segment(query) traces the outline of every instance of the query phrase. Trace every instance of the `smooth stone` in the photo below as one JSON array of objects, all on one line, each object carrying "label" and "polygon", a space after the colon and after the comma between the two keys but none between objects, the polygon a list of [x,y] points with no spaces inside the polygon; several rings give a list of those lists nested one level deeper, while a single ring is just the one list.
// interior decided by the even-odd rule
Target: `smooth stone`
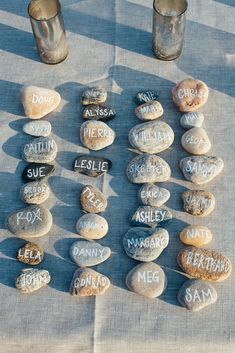
[{"label": "smooth stone", "polygon": [[59,105],[61,101],[61,98],[59,93],[53,90],[48,89],[34,86],[23,87],[23,89],[21,92],[21,99],[25,112],[26,116],[32,119],[39,119],[47,115],[56,109]]},{"label": "smooth stone", "polygon": [[112,119],[116,116],[116,111],[112,108],[107,106],[101,105],[88,105],[83,111],[83,118],[86,120],[93,120],[108,121]]},{"label": "smooth stone", "polygon": [[217,302],[217,293],[215,289],[212,285],[201,280],[187,280],[179,290],[177,298],[180,304],[187,309],[194,312],[197,312]]},{"label": "smooth stone", "polygon": [[191,156],[185,158],[180,161],[180,168],[186,180],[187,180],[199,185],[205,184],[213,180],[217,176],[221,173],[224,167],[224,163],[222,159],[218,157],[214,156]]},{"label": "smooth stone", "polygon": [[97,177],[109,172],[112,165],[112,162],[108,159],[102,157],[98,157],[87,155],[81,155],[76,158],[74,162],[73,170],[76,172],[87,175],[91,177]]},{"label": "smooth stone", "polygon": [[170,211],[165,209],[151,206],[139,206],[138,208],[132,217],[131,222],[132,226],[144,226],[155,227],[159,226],[168,221],[172,220],[172,215]]},{"label": "smooth stone", "polygon": [[99,121],[95,121],[91,120],[93,121],[87,121],[82,124],[80,130],[80,137],[82,144],[86,147],[91,150],[97,151],[107,147],[113,144],[114,141],[116,136],[115,132],[109,126],[103,122]]},{"label": "smooth stone", "polygon": [[30,238],[43,236],[49,232],[52,226],[52,216],[50,211],[44,207],[40,205],[32,205],[15,212],[9,215],[7,219],[7,227],[10,232],[20,237]]},{"label": "smooth stone", "polygon": [[101,295],[105,293],[105,292],[110,286],[110,281],[108,277],[100,273],[89,268],[84,268],[82,269],[77,269],[74,274],[73,277],[70,287],[70,294],[73,296],[77,296],[81,297]]},{"label": "smooth stone", "polygon": [[100,104],[104,103],[107,99],[107,92],[104,88],[100,87],[91,87],[84,91],[82,95],[82,104],[85,105],[96,104]]},{"label": "smooth stone", "polygon": [[144,155],[139,155],[130,161],[127,167],[126,174],[130,182],[139,184],[144,183],[148,183],[163,182],[169,180],[171,174],[171,170],[169,165],[160,157],[155,155],[147,154],[142,154]]},{"label": "smooth stone", "polygon": [[183,134],[181,141],[183,148],[188,152],[192,154],[199,155],[205,154],[210,151],[211,147],[211,143],[209,138],[206,132],[203,128],[192,128]]},{"label": "smooth stone", "polygon": [[215,206],[215,198],[213,194],[211,192],[199,190],[191,190],[183,193],[182,196],[183,201],[184,205],[183,206],[185,211],[190,214],[196,216],[206,216],[208,215],[214,210]]},{"label": "smooth stone", "polygon": [[135,114],[140,120],[145,121],[149,121],[154,120],[159,118],[163,115],[164,111],[162,106],[161,103],[155,100],[156,101],[150,101],[139,106],[135,109]]},{"label": "smooth stone", "polygon": [[157,298],[163,293],[167,286],[167,278],[164,272],[160,266],[151,262],[149,263],[140,264],[134,267],[127,275],[126,280],[126,284],[129,289],[130,290],[135,293],[148,298]]},{"label": "smooth stone", "polygon": [[190,225],[182,230],[180,234],[180,238],[182,242],[186,245],[192,245],[190,246],[200,247],[206,245],[211,242],[212,238],[213,237],[211,232],[206,226],[194,225]]},{"label": "smooth stone", "polygon": [[138,196],[143,205],[151,206],[160,207],[166,203],[170,198],[170,193],[167,189],[159,187],[157,185],[148,183],[143,185],[139,191]]},{"label": "smooth stone", "polygon": [[27,165],[23,172],[22,177],[24,181],[39,181],[49,176],[54,173],[55,169],[55,166],[51,164],[39,163],[34,163]]},{"label": "smooth stone", "polygon": [[96,214],[88,213],[89,214],[85,214],[77,221],[76,228],[78,234],[88,239],[100,239],[104,237],[108,232],[109,226],[108,227],[108,222],[102,217]]},{"label": "smooth stone", "polygon": [[44,270],[34,269],[28,268],[21,271],[21,275],[18,276],[16,280],[16,288],[20,290],[23,293],[31,293],[38,290],[43,287],[50,283],[51,279],[51,277],[48,271]]},{"label": "smooth stone", "polygon": [[43,136],[41,137],[46,137],[50,135],[52,127],[50,122],[43,120],[40,120],[36,121],[31,121],[27,123],[23,126],[23,131],[27,134],[38,137]]},{"label": "smooth stone", "polygon": [[232,271],[232,264],[229,258],[228,258],[221,253],[217,251],[209,249],[200,248],[192,247],[187,247],[182,250],[178,255],[177,260],[179,265],[185,273],[195,278],[203,280],[212,281],[216,281],[220,282],[223,281],[229,277]]},{"label": "smooth stone", "polygon": [[158,258],[164,249],[168,246],[169,242],[169,234],[166,229],[161,228],[157,229],[151,229],[139,227],[135,227],[130,229],[125,235],[123,239],[123,244],[126,254],[130,257],[136,260],[143,262],[149,262],[153,261]]},{"label": "smooth stone", "polygon": [[187,113],[182,116],[180,120],[180,123],[182,127],[186,130],[196,127],[200,127],[202,126],[204,121],[204,117],[203,113],[199,112],[190,112],[192,113]]},{"label": "smooth stone", "polygon": [[72,244],[72,245],[70,249],[70,256],[73,261],[80,267],[88,267],[97,265],[107,260],[111,255],[111,250],[109,247],[105,247],[93,241],[85,240],[79,240]]},{"label": "smooth stone", "polygon": [[146,103],[150,101],[155,101],[159,98],[159,94],[155,91],[151,90],[146,90],[148,91],[143,91],[138,93],[136,97],[137,101],[138,104],[142,104]]},{"label": "smooth stone", "polygon": [[19,249],[17,254],[17,258],[20,262],[32,265],[36,265],[40,264],[43,260],[44,256],[44,252],[42,248],[38,245],[32,242],[29,242]]},{"label": "smooth stone", "polygon": [[30,141],[30,142],[23,145],[21,150],[22,156],[22,160],[23,158],[26,162],[37,163],[49,163],[54,161],[56,157],[58,148],[56,143],[54,139],[46,137],[40,137]]},{"label": "smooth stone", "polygon": [[169,148],[172,144],[174,140],[174,133],[172,129],[169,125],[164,122],[160,121],[153,121],[151,122],[143,123],[136,126],[131,129],[129,133],[129,141],[132,146],[142,152],[147,153],[158,153],[163,151]]},{"label": "smooth stone", "polygon": [[179,111],[184,112],[194,112],[198,110],[207,102],[209,94],[209,90],[206,84],[202,81],[188,78],[182,81],[174,87],[172,92],[173,94],[173,100]]},{"label": "smooth stone", "polygon": [[92,213],[99,213],[105,211],[106,208],[108,203],[107,198],[99,189],[90,185],[86,185],[82,190],[80,198],[81,205],[83,210]]},{"label": "smooth stone", "polygon": [[45,182],[41,181],[42,182],[31,182],[23,185],[20,190],[20,196],[23,202],[25,202],[28,204],[41,204],[47,200],[49,198],[50,194],[50,189],[49,185]]}]

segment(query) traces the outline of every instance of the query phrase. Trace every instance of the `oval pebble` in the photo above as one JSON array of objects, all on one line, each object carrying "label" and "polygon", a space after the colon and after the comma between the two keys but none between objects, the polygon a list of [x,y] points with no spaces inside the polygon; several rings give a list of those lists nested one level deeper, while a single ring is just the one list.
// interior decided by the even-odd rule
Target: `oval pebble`
[{"label": "oval pebble", "polygon": [[111,251],[109,247],[104,247],[98,243],[92,241],[86,240],[79,240],[72,244],[72,245],[70,249],[70,254],[71,258],[78,266],[83,267],[88,267],[97,265],[107,260],[111,255]]},{"label": "oval pebble", "polygon": [[169,234],[166,230],[162,228],[156,229],[151,229],[139,227],[135,227],[130,229],[125,235],[123,239],[123,244],[126,254],[130,257],[136,260],[144,262],[148,262],[153,261],[158,258],[164,249],[168,246],[169,240]]},{"label": "oval pebble", "polygon": [[149,122],[140,124],[132,128],[129,133],[129,141],[132,146],[142,152],[147,153],[158,153],[163,151],[169,148],[172,144],[174,140],[174,133],[172,129],[169,125],[164,122],[160,121]]},{"label": "oval pebble", "polygon": [[35,163],[48,163],[52,162],[56,158],[57,152],[57,145],[54,139],[46,137],[40,137],[35,139],[34,139],[28,143],[24,144],[22,147],[22,157],[25,161]]},{"label": "oval pebble", "polygon": [[116,115],[116,111],[112,108],[107,106],[101,105],[88,105],[83,111],[83,118],[86,120],[94,120],[107,121],[113,119]]},{"label": "oval pebble", "polygon": [[23,293],[31,293],[38,290],[43,287],[50,283],[51,279],[50,273],[48,271],[40,269],[41,270],[37,269],[28,268],[23,270],[22,270],[20,275],[17,277],[16,282],[16,288],[20,290]]},{"label": "oval pebble", "polygon": [[211,147],[211,143],[207,134],[205,130],[201,128],[193,128],[184,133],[181,140],[181,141],[183,148],[188,152],[192,154],[199,155],[205,154],[210,151]]},{"label": "oval pebble", "polygon": [[88,239],[100,239],[104,237],[108,232],[109,227],[107,221],[102,217],[96,214],[90,213],[84,215],[77,221],[76,228],[78,234]]},{"label": "oval pebble", "polygon": [[131,224],[134,226],[144,226],[155,227],[159,226],[168,221],[172,220],[172,215],[170,211],[165,209],[151,206],[139,206],[135,213],[134,214],[131,219]]},{"label": "oval pebble", "polygon": [[184,228],[180,234],[180,238],[182,242],[186,245],[190,245],[198,247],[206,245],[211,242],[212,238],[212,234],[210,230],[205,226],[195,225],[191,225],[185,228]]},{"label": "oval pebble", "polygon": [[110,281],[108,277],[100,273],[89,268],[83,268],[81,269],[77,269],[74,273],[72,281],[70,287],[70,294],[73,296],[85,297],[90,296],[103,295],[110,286]]},{"label": "oval pebble", "polygon": [[178,255],[177,260],[179,265],[185,273],[195,278],[203,280],[212,281],[223,281],[229,277],[232,271],[232,264],[229,258],[228,258],[221,253],[217,251],[209,249],[200,248],[192,247],[187,247],[181,251]]},{"label": "oval pebble", "polygon": [[28,204],[41,204],[47,200],[50,195],[50,189],[49,185],[45,182],[41,181],[42,182],[31,182],[23,185],[20,190],[20,196],[22,200]]},{"label": "oval pebble", "polygon": [[156,101],[150,101],[148,102],[143,104],[139,106],[135,109],[135,114],[140,120],[145,121],[149,121],[154,120],[159,118],[163,115],[164,111],[162,106],[160,102]]},{"label": "oval pebble", "polygon": [[140,155],[136,157],[130,161],[127,167],[126,174],[130,182],[139,184],[144,183],[149,183],[162,182],[166,181],[170,178],[171,174],[171,170],[169,165],[160,157],[155,155],[147,154],[143,154],[145,155]]},{"label": "oval pebble", "polygon": [[76,158],[74,162],[73,170],[76,172],[87,175],[91,177],[97,177],[102,175],[108,172],[112,165],[112,162],[108,159],[101,157],[86,155],[81,155]]},{"label": "oval pebble", "polygon": [[199,112],[190,112],[192,113],[187,113],[182,116],[180,120],[180,123],[182,127],[186,130],[196,127],[200,127],[202,126],[204,121],[204,117],[203,113]]},{"label": "oval pebble", "polygon": [[139,295],[149,298],[157,298],[163,293],[167,286],[167,278],[164,272],[160,266],[151,262],[149,263],[140,264],[133,268],[127,275],[126,280],[126,284],[129,289],[133,292]]},{"label": "oval pebble", "polygon": [[18,250],[17,257],[17,258],[20,262],[32,265],[36,265],[40,264],[43,260],[44,256],[44,252],[42,248],[38,245],[32,242],[28,242]]},{"label": "oval pebble", "polygon": [[182,196],[183,201],[184,205],[183,206],[185,211],[190,214],[194,216],[206,216],[208,215],[214,210],[215,206],[215,198],[213,194],[211,192],[199,190],[191,190],[183,193]]},{"label": "oval pebble", "polygon": [[49,136],[51,132],[51,123],[47,121],[43,120],[40,120],[36,121],[31,121],[27,123],[23,126],[23,131],[27,134],[32,135],[30,136],[41,137],[39,136],[45,137]]},{"label": "oval pebble", "polygon": [[95,151],[100,150],[109,146],[114,142],[116,135],[114,131],[108,125],[103,122],[99,121],[95,121],[91,120],[92,121],[87,121],[82,124],[80,130],[80,138],[83,145],[89,149]]},{"label": "oval pebble", "polygon": [[156,101],[159,97],[159,96],[158,92],[151,90],[145,90],[147,91],[142,91],[137,94],[136,99],[138,104],[142,104],[146,103],[150,101]]},{"label": "oval pebble", "polygon": [[107,92],[104,88],[96,86],[95,86],[85,90],[82,95],[82,104],[84,105],[97,104],[101,104],[105,102],[107,98]]},{"label": "oval pebble", "polygon": [[88,185],[83,188],[80,196],[80,200],[82,208],[84,211],[92,213],[99,213],[105,211],[106,208],[108,203],[107,198],[99,189],[90,185]]},{"label": "oval pebble", "polygon": [[160,207],[168,201],[170,197],[170,193],[167,189],[156,186],[158,185],[148,183],[143,185],[139,191],[138,195],[140,200],[143,204],[144,205],[151,206]]},{"label": "oval pebble", "polygon": [[22,176],[23,180],[27,182],[28,181],[39,181],[49,176],[54,173],[55,169],[55,166],[51,164],[41,163],[34,163],[27,165],[24,170]]}]

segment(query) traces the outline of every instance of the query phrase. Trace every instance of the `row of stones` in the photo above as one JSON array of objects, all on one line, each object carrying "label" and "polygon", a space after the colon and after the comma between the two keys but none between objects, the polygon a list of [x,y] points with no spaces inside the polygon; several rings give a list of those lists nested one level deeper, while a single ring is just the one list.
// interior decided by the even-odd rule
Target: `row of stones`
[{"label": "row of stones", "polygon": [[[232,269],[232,265],[230,259],[217,251],[201,248],[200,247],[208,244],[212,239],[212,233],[207,227],[196,225],[191,225],[184,229],[180,234],[180,238],[183,244],[191,246],[182,250],[178,255],[178,264],[187,274],[197,279],[186,281],[178,293],[178,300],[183,306],[192,311],[198,311],[216,302],[218,296],[215,288],[206,281],[222,281],[230,276]],[[205,184],[212,180],[223,170],[224,164],[221,158],[213,156],[204,156],[211,150],[211,143],[206,132],[202,127],[204,121],[204,117],[203,113],[196,111],[206,103],[209,95],[209,90],[206,84],[201,81],[190,79],[186,79],[178,84],[173,90],[173,99],[176,105],[181,112],[188,112],[181,117],[180,124],[186,131],[183,135],[181,141],[183,148],[189,153],[194,155],[185,158],[180,161],[180,169],[187,180],[199,185]],[[184,210],[194,216],[207,216],[214,210],[215,204],[215,198],[213,194],[209,192],[201,190],[187,190],[182,196]]]},{"label": "row of stones", "polygon": [[[23,145],[21,151],[23,160],[32,164],[26,166],[22,176],[27,183],[23,185],[20,191],[21,200],[31,205],[8,216],[7,221],[8,229],[14,234],[20,237],[27,238],[31,238],[43,236],[49,232],[52,226],[53,220],[50,211],[42,205],[50,196],[50,188],[45,179],[55,171],[54,162],[58,149],[55,140],[49,137],[51,130],[51,123],[45,120],[39,120],[55,110],[59,106],[61,99],[59,93],[48,89],[33,86],[29,86],[22,90],[21,98],[25,113],[32,121],[27,122],[23,127],[24,132],[36,138]],[[51,281],[51,276],[48,271],[34,268],[27,268],[22,270],[21,274],[16,278],[16,288],[25,293],[33,292],[47,284]],[[28,242],[18,250],[17,259],[22,262],[31,266],[40,264],[44,258],[44,251],[39,245],[32,242]]]}]

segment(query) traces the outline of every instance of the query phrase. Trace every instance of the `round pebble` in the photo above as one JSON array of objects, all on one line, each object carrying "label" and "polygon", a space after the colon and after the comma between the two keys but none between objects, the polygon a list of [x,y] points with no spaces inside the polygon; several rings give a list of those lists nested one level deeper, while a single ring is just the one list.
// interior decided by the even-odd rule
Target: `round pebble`
[{"label": "round pebble", "polygon": [[215,206],[215,198],[213,194],[211,192],[199,190],[190,190],[192,191],[187,191],[182,194],[182,197],[184,205],[183,206],[185,211],[190,214],[194,216],[206,216],[208,215],[214,210]]},{"label": "round pebble", "polygon": [[106,208],[108,203],[107,198],[100,190],[95,187],[88,185],[82,189],[82,190],[80,198],[81,205],[83,210],[92,213],[99,213],[105,211]]},{"label": "round pebble", "polygon": [[170,198],[170,193],[167,189],[156,186],[158,185],[148,183],[143,185],[139,191],[138,195],[140,200],[143,204],[143,205],[150,206],[160,207],[166,203]]},{"label": "round pebble", "polygon": [[42,182],[32,182],[25,184],[21,187],[20,194],[21,199],[28,204],[41,204],[47,200],[49,198],[50,194],[50,189],[49,185],[45,182],[41,181]]},{"label": "round pebble", "polygon": [[70,293],[72,296],[76,296],[83,297],[101,295],[105,293],[106,291],[110,286],[110,281],[108,277],[101,274],[100,273],[89,268],[86,268],[82,269],[77,269],[74,274],[73,277],[70,287]]},{"label": "round pebble", "polygon": [[210,151],[211,147],[211,143],[207,134],[205,130],[201,128],[194,128],[189,130],[184,134],[183,135],[181,141],[183,148],[188,152],[192,154],[199,155],[205,154]]},{"label": "round pebble", "polygon": [[45,137],[49,136],[51,132],[51,127],[52,129],[50,122],[43,120],[37,120],[35,121],[31,121],[26,123],[23,127],[23,131],[27,134],[32,135],[30,136],[41,137],[39,136]]},{"label": "round pebble", "polygon": [[199,112],[190,112],[192,113],[187,113],[182,116],[180,120],[180,123],[182,127],[186,130],[196,127],[200,127],[202,126],[204,121],[204,117],[203,113]]},{"label": "round pebble", "polygon": [[50,283],[51,279],[50,273],[48,271],[40,269],[41,270],[37,269],[28,268],[21,271],[21,275],[18,276],[16,280],[16,288],[18,289],[23,293],[31,293],[38,290],[43,287]]},{"label": "round pebble", "polygon": [[145,121],[149,121],[154,120],[159,118],[163,115],[164,111],[162,106],[161,103],[155,100],[156,101],[150,101],[139,106],[135,109],[135,114],[140,120]]},{"label": "round pebble", "polygon": [[96,214],[89,213],[84,215],[77,221],[76,228],[78,234],[88,239],[100,239],[104,237],[108,232],[109,227],[107,221],[102,217]]},{"label": "round pebble", "polygon": [[37,265],[41,263],[44,257],[44,252],[42,248],[38,245],[32,242],[28,242],[18,250],[17,257],[18,260],[23,263],[33,265]]},{"label": "round pebble", "polygon": [[56,158],[57,152],[57,145],[54,139],[53,139],[46,137],[39,137],[27,143],[22,146],[22,159],[23,159],[28,162],[35,163],[48,163],[52,162]]},{"label": "round pebble", "polygon": [[112,162],[106,158],[87,155],[81,155],[75,159],[74,164],[73,170],[76,172],[87,175],[91,177],[97,177],[109,172],[112,165]]},{"label": "round pebble", "polygon": [[107,98],[107,92],[104,88],[94,86],[96,87],[92,87],[85,90],[82,95],[82,104],[84,105],[97,104],[101,104],[105,102]]},{"label": "round pebble", "polygon": [[89,149],[95,151],[100,150],[109,146],[112,145],[115,139],[116,135],[114,131],[108,125],[103,122],[90,120],[85,122],[81,125],[80,132],[80,138],[83,145]]}]

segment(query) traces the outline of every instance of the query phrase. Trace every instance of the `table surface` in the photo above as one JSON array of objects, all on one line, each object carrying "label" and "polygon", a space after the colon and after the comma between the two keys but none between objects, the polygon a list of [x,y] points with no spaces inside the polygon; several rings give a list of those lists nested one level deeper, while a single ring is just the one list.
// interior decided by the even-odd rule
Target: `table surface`
[{"label": "table surface", "polygon": [[[1,49],[0,56],[1,121],[0,196],[0,225],[1,231],[0,254],[0,341],[2,353],[18,353],[32,349],[39,353],[112,353],[121,351],[125,353],[194,353],[231,353],[235,347],[234,335],[235,329],[234,274],[225,282],[215,285],[218,292],[218,303],[195,314],[179,306],[175,297],[186,277],[179,273],[176,257],[182,246],[179,240],[179,232],[189,224],[207,225],[215,236],[209,247],[220,250],[234,261],[235,183],[234,143],[235,129],[235,6],[233,0],[189,0],[185,46],[182,56],[174,62],[160,62],[153,57],[151,45],[152,0],[63,0],[62,5],[70,54],[65,62],[56,66],[49,66],[41,63],[38,56],[28,17],[26,0],[2,0],[0,6]],[[137,194],[140,186],[130,184],[125,175],[126,164],[135,156],[128,143],[128,131],[140,121],[134,116],[136,92],[143,89],[157,89],[160,93],[160,98],[165,110],[164,120],[171,125],[175,132],[175,141],[171,149],[159,155],[167,160],[173,170],[170,182],[162,184],[171,191],[171,198],[167,204],[175,218],[167,228],[170,233],[170,244],[156,262],[167,268],[168,288],[159,299],[149,300],[128,291],[125,285],[125,276],[137,263],[125,255],[122,245],[122,238],[130,226],[129,218],[138,205]],[[50,285],[30,295],[23,295],[14,288],[15,278],[25,266],[15,259],[16,251],[24,241],[12,235],[5,228],[5,219],[9,213],[24,206],[19,197],[19,189],[22,184],[21,175],[26,163],[21,160],[20,146],[31,138],[22,132],[22,127],[26,120],[20,101],[19,93],[22,86],[32,84],[57,90],[62,95],[62,103],[59,109],[48,117],[59,149],[56,172],[49,180],[53,194],[46,203],[53,215],[54,223],[51,232],[37,241],[46,251],[45,261],[37,267],[48,269],[53,277]],[[199,220],[182,212],[181,193],[188,188],[196,189],[191,183],[184,181],[178,166],[180,159],[187,154],[181,147],[180,141],[183,131],[179,123],[180,116],[172,102],[171,91],[175,83],[187,77],[192,77],[204,80],[210,88],[210,96],[207,104],[202,110],[205,115],[205,127],[212,142],[211,155],[221,156],[225,162],[225,169],[222,175],[204,187],[216,195],[216,210],[209,216]],[[75,223],[82,213],[79,203],[79,194],[83,184],[90,184],[99,187],[109,198],[109,206],[104,216],[109,222],[110,230],[108,235],[99,242],[112,248],[112,257],[95,268],[111,279],[112,285],[104,296],[78,299],[71,297],[67,291],[76,266],[69,260],[68,249],[76,238]],[[117,138],[112,146],[97,153],[92,153],[80,144],[79,131],[82,120],[81,93],[87,86],[100,85],[108,89],[108,103],[117,110],[117,117],[109,124],[116,132]],[[111,158],[113,166],[109,174],[94,180],[72,172],[72,162],[79,152]]]}]

